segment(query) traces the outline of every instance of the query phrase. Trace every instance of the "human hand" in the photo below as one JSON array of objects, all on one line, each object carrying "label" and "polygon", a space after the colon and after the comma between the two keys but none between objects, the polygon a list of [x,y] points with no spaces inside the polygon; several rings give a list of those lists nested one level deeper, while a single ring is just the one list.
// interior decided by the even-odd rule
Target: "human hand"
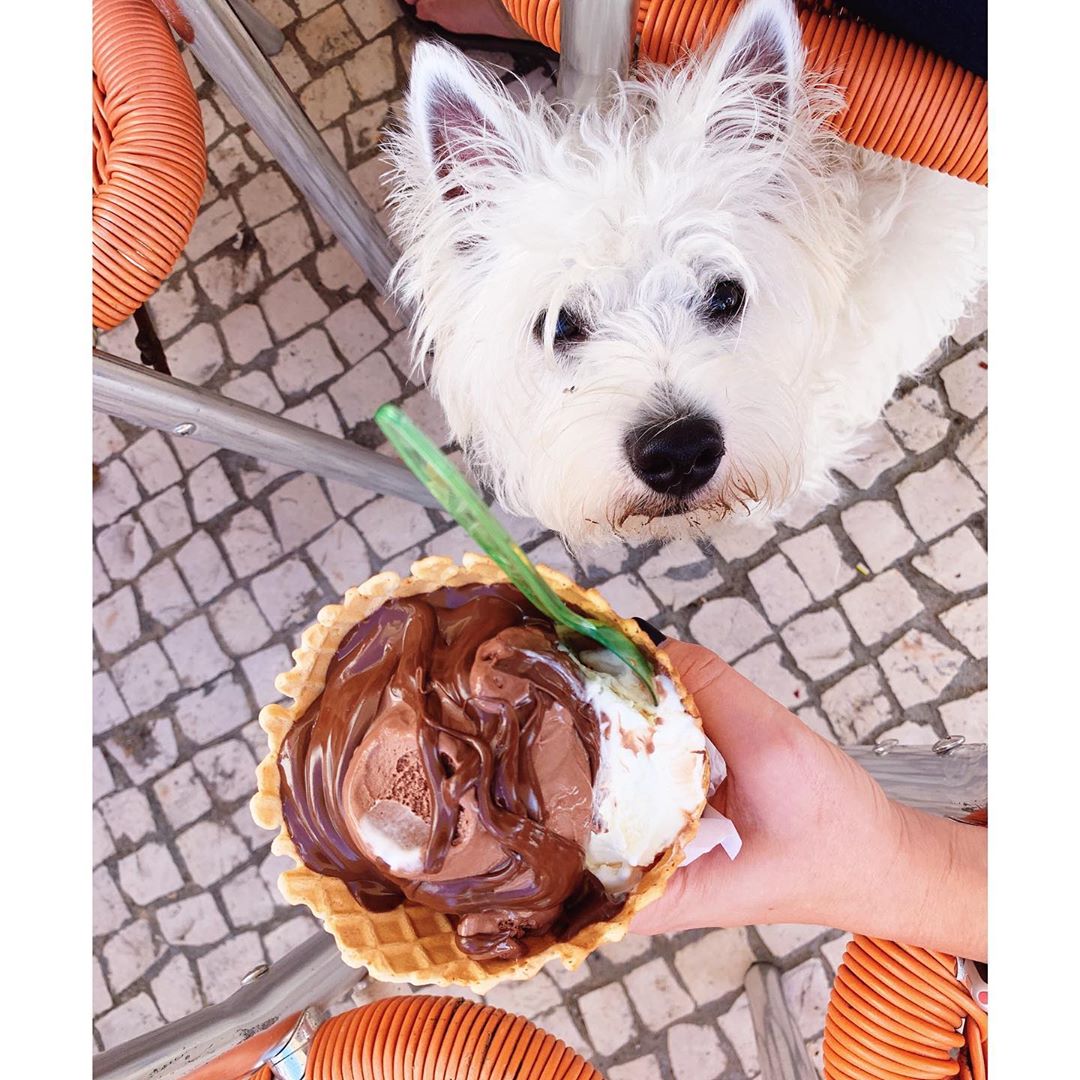
[{"label": "human hand", "polygon": [[735,926],[781,922],[828,925],[982,958],[985,951],[985,830],[934,818],[889,801],[870,774],[705,648],[672,640],[663,646],[701,710],[704,729],[728,762],[728,774],[712,804],[735,823],[743,840],[742,852],[733,861],[719,847],[674,874],[663,896],[638,914],[630,928],[637,933],[673,932],[696,927]]}]

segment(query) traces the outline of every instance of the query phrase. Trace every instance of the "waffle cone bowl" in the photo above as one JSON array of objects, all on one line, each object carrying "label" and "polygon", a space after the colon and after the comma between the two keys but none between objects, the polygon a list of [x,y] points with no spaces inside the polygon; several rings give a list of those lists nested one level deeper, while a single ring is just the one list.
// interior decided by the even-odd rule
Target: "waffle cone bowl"
[{"label": "waffle cone bowl", "polygon": [[[549,934],[534,937],[530,955],[512,959],[481,959],[467,955],[458,945],[453,918],[407,899],[390,911],[367,910],[340,879],[315,872],[305,865],[283,821],[278,758],[285,736],[323,691],[328,667],[346,633],[390,599],[416,596],[447,587],[507,583],[505,575],[487,558],[466,553],[460,566],[448,558],[433,556],[414,563],[409,578],[386,571],[347,591],[343,603],[322,607],[315,622],[303,632],[293,668],[277,677],[275,687],[293,703],[268,705],[260,712],[260,723],[268,737],[269,752],[257,768],[258,789],[250,805],[255,822],[263,828],[279,830],[271,851],[293,858],[295,867],[280,874],[279,889],[289,903],[306,905],[334,937],[346,963],[367,969],[376,979],[417,985],[462,986],[481,994],[503,980],[529,978],[556,957],[571,971],[600,945],[623,938],[634,915],[661,894],[697,830],[709,783],[706,765],[699,804],[671,845],[656,858],[627,896],[625,904],[613,918],[588,924],[566,941]],[[665,654],[657,649],[633,621],[619,618],[596,590],[584,590],[561,573],[539,566],[539,571],[560,597],[589,616],[619,627],[650,657],[656,670],[670,677],[687,712],[700,727],[700,713]]]}]

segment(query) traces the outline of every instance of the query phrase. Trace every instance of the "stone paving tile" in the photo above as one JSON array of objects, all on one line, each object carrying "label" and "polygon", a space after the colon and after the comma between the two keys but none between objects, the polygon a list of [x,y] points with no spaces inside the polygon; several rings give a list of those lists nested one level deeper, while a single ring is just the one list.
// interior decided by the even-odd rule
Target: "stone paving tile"
[{"label": "stone paving tile", "polygon": [[[96,650],[93,687],[94,1009],[97,1045],[112,1046],[227,996],[256,962],[277,959],[319,929],[310,914],[282,903],[275,881],[292,860],[269,852],[271,834],[253,826],[247,806],[254,762],[266,752],[257,709],[278,696],[272,680],[289,667],[301,628],[349,586],[386,567],[403,573],[421,553],[457,554],[475,548],[458,526],[411,504],[95,414],[92,457],[99,470],[93,499]],[[710,645],[830,742],[870,740],[885,734],[924,744],[946,731],[986,740],[986,607],[987,360],[985,299],[976,303],[918,383],[906,385],[842,470],[834,506],[803,499],[778,521],[730,522],[701,540],[584,552],[579,561],[537,523],[498,513],[533,557],[603,591],[626,614],[647,616],[670,635]],[[413,377],[408,335],[393,304],[384,301],[185,48],[203,108],[211,173],[201,213],[178,269],[149,303],[177,376],[331,434],[372,445],[374,408],[391,399],[444,443],[448,437],[438,406]],[[487,1000],[526,1015],[586,1055],[612,1080],[752,1080],[760,1070],[742,982],[749,965],[776,956],[811,1052],[820,1055],[821,1008],[845,940],[819,927],[768,926],[622,939],[570,973],[554,963],[530,983],[501,986]],[[397,105],[413,39],[395,0],[256,0],[287,38],[273,65],[307,107],[368,204],[384,216],[378,139]],[[551,88],[551,65],[478,52],[475,59],[515,70],[531,87]],[[131,321],[98,339],[111,352],[137,360]]]}]

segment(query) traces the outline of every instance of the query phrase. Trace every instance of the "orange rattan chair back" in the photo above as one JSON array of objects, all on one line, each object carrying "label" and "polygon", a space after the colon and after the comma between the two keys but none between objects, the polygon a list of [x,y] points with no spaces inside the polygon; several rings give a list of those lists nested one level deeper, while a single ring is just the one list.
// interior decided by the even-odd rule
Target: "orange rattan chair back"
[{"label": "orange rattan chair back", "polygon": [[[824,74],[845,93],[845,108],[832,120],[840,135],[849,142],[981,184],[987,184],[987,81],[918,46],[898,39],[845,15],[833,13],[843,7],[828,0],[796,0],[810,70]],[[697,50],[715,38],[732,18],[743,0],[640,0],[637,19],[641,55],[659,64],[671,64],[688,50]],[[501,0],[509,13],[530,36],[557,51],[559,47],[560,0]]]},{"label": "orange rattan chair back", "polygon": [[[575,1051],[522,1017],[498,1009],[454,997],[419,995],[386,998],[336,1016],[319,1027],[309,1048],[305,1080],[524,1080],[603,1080],[603,1076]],[[255,1074],[255,1080],[273,1080],[269,1065]]]},{"label": "orange rattan chair back", "polygon": [[171,272],[187,242],[200,205],[206,178],[206,154],[201,114],[192,84],[166,21],[150,0],[93,0],[93,323],[105,331],[124,321],[152,295]]}]

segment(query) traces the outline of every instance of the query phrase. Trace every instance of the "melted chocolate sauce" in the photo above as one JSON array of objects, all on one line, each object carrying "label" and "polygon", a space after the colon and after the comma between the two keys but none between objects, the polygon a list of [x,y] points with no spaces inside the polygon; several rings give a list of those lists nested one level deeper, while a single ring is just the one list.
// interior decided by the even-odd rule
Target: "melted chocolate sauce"
[{"label": "melted chocolate sauce", "polygon": [[[405,897],[470,922],[469,934],[459,922],[458,939],[463,950],[477,957],[520,957],[546,932],[565,940],[591,922],[611,917],[621,906],[584,867],[582,844],[544,825],[549,814],[532,752],[552,711],[571,720],[588,764],[579,786],[591,785],[598,764],[599,723],[583,696],[580,677],[557,647],[553,624],[510,585],[472,585],[390,600],[346,634],[329,666],[324,691],[288,732],[279,756],[284,821],[302,859],[311,870],[341,879],[357,899],[370,910],[390,910]],[[413,798],[431,824],[419,877],[400,876],[365,855],[352,837],[344,781],[351,760],[375,722],[392,710],[404,711],[414,725],[426,790]],[[456,843],[463,799],[473,806],[480,827],[497,841],[503,857],[474,876],[436,877]],[[591,807],[591,790],[573,795]],[[550,793],[552,764],[546,766]]]}]

